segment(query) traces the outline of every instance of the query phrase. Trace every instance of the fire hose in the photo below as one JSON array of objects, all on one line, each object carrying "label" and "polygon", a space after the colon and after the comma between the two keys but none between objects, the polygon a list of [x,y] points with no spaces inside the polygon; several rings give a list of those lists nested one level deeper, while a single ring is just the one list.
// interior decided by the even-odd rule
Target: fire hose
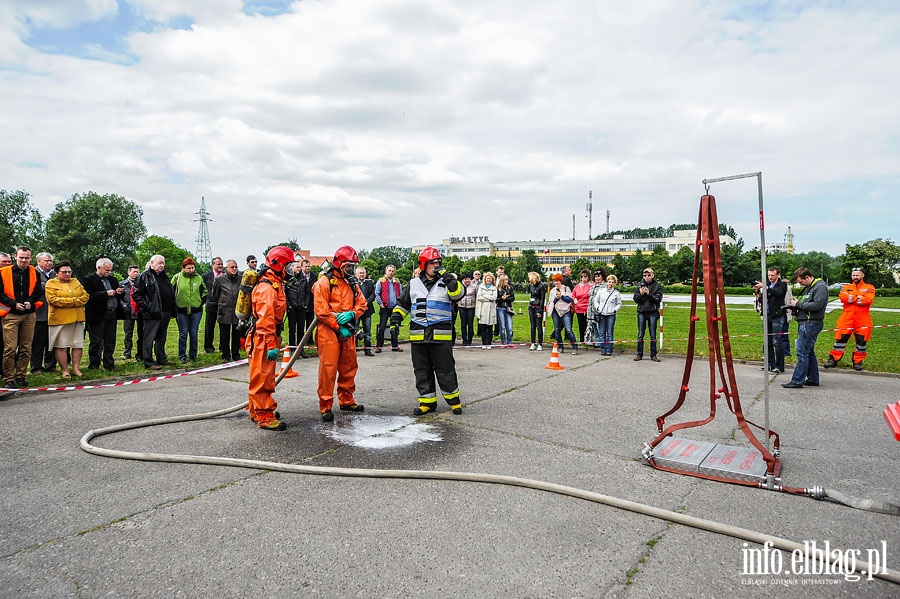
[{"label": "fire hose", "polygon": [[[799,552],[810,559],[832,566],[837,564],[845,572],[866,572],[877,578],[900,585],[900,572],[868,561],[860,565],[842,552],[825,552],[794,541],[677,512],[559,484],[505,475],[466,472],[376,469],[313,466],[214,456],[167,454],[104,449],[91,444],[92,440],[101,436],[134,429],[215,418],[246,409],[247,401],[232,407],[210,412],[153,419],[116,425],[88,431],[80,440],[80,448],[85,452],[104,457],[142,461],[225,466],[299,474],[364,478],[413,479],[484,483],[520,487],[572,497],[695,528],[776,548],[793,553]],[[315,318],[293,353],[290,360],[276,380],[277,385],[302,353],[316,322]]]}]

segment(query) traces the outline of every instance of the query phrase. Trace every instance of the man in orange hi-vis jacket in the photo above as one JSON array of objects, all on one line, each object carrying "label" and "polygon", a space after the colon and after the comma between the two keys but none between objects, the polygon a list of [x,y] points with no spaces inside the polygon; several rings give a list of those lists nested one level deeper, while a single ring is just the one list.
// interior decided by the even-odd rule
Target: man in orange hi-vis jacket
[{"label": "man in orange hi-vis jacket", "polygon": [[282,431],[286,429],[286,425],[278,419],[277,404],[273,396],[275,389],[275,368],[280,356],[281,336],[287,303],[285,297],[282,280],[285,267],[294,260],[294,251],[284,246],[276,246],[269,251],[265,259],[265,266],[251,295],[252,311],[254,322],[248,334],[247,351],[249,362],[249,387],[248,396],[250,417],[261,429],[273,431]]},{"label": "man in orange hi-vis jacket", "polygon": [[330,422],[335,419],[332,410],[334,398],[335,380],[337,378],[337,391],[340,411],[363,412],[364,406],[354,401],[355,379],[358,368],[355,337],[352,329],[354,320],[367,312],[367,302],[355,277],[355,270],[359,263],[358,253],[351,246],[342,246],[335,251],[331,266],[312,286],[314,311],[317,319],[316,342],[319,358],[318,385],[319,406],[323,421]]},{"label": "man in orange hi-vis jacket", "polygon": [[870,308],[874,300],[876,292],[874,286],[864,281],[864,270],[860,267],[852,269],[851,276],[852,282],[844,286],[839,294],[839,298],[843,305],[843,312],[837,321],[835,331],[835,341],[829,357],[823,366],[825,368],[834,368],[842,357],[851,334],[855,336],[855,350],[852,356],[852,365],[854,370],[862,371],[862,363],[866,356],[868,339],[870,339],[873,325],[870,314]]}]

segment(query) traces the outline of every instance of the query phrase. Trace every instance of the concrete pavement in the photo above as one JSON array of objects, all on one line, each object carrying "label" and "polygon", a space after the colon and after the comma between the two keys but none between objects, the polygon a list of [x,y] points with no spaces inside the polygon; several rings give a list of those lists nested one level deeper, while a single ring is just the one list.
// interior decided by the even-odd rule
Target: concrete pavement
[{"label": "concrete pavement", "polygon": [[[0,528],[0,597],[291,597],[300,596],[425,597],[724,597],[823,597],[897,597],[900,587],[883,581],[789,572],[776,575],[744,575],[744,541],[576,499],[527,489],[475,483],[310,476],[215,466],[150,463],[101,458],[80,451],[77,441],[86,431],[118,423],[225,408],[245,401],[247,370],[241,368],[124,388],[16,396],[0,403],[0,437],[3,522]],[[641,444],[655,437],[654,419],[674,404],[685,358],[664,355],[661,363],[631,361],[631,354],[604,358],[591,351],[561,356],[564,372],[545,370],[551,352],[457,350],[464,414],[454,417],[443,404],[437,417],[410,419],[416,396],[408,351],[360,358],[357,398],[368,407],[365,414],[339,414],[334,425],[319,422],[315,395],[316,359],[296,363],[300,377],[283,382],[277,394],[287,432],[257,431],[242,412],[210,420],[140,429],[98,438],[94,444],[115,449],[235,457],[324,466],[461,471],[505,474],[567,485],[788,538],[862,551],[886,548],[887,567],[900,570],[900,519],[824,502],[656,471],[639,462]],[[773,429],[781,433],[785,485],[799,487],[817,484],[860,497],[900,503],[900,443],[893,441],[880,412],[900,395],[899,377],[823,370],[821,388],[781,389],[789,375],[773,376],[770,411]],[[737,364],[738,389],[748,418],[762,423],[762,374],[755,364]],[[698,418],[707,411],[708,363],[699,360],[694,366],[689,404],[669,422]],[[714,423],[681,435],[693,439],[746,445],[723,404]]]}]

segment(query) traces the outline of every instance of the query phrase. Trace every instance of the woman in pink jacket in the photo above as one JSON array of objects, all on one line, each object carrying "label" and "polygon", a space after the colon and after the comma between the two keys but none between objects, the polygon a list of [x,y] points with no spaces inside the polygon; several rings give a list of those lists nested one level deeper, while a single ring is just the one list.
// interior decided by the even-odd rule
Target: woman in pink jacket
[{"label": "woman in pink jacket", "polygon": [[583,269],[580,274],[580,282],[575,285],[572,291],[573,303],[573,310],[578,323],[579,333],[579,342],[583,344],[588,324],[586,316],[589,304],[590,292],[592,285],[589,281],[591,274],[589,270]]}]

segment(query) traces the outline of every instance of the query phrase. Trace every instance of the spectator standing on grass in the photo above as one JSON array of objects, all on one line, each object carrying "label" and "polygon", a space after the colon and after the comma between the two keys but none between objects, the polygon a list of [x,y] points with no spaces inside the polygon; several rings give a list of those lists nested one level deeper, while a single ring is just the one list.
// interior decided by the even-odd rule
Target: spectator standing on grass
[{"label": "spectator standing on grass", "polygon": [[573,311],[578,324],[579,332],[578,336],[580,344],[584,342],[585,334],[588,326],[587,313],[589,305],[590,292],[592,285],[589,280],[592,273],[587,269],[583,269],[580,273],[580,280],[572,290],[573,304]]},{"label": "spectator standing on grass", "polygon": [[478,287],[476,297],[476,303],[475,314],[478,319],[478,329],[482,342],[481,349],[491,349],[493,336],[493,328],[497,321],[497,312],[496,308],[497,294],[497,288],[494,284],[494,274],[489,272],[484,275],[483,281]]},{"label": "spectator standing on grass", "polygon": [[637,305],[638,332],[636,361],[640,361],[643,357],[645,332],[649,329],[650,339],[650,356],[652,361],[660,362],[657,352],[657,328],[663,294],[663,287],[654,280],[654,271],[650,268],[645,268],[642,274],[643,279],[639,284],[633,296],[633,300]]},{"label": "spectator standing on grass", "polygon": [[499,332],[501,341],[501,345],[512,345],[514,305],[515,297],[513,289],[509,282],[509,278],[505,275],[501,275],[498,279],[497,294],[497,318],[499,325]]},{"label": "spectator standing on grass", "polygon": [[[121,309],[124,316],[123,322],[124,342],[123,358],[127,360],[133,357],[133,347],[137,348],[136,357],[141,360],[142,342],[142,319],[136,305],[133,301],[133,295],[134,283],[140,273],[140,268],[133,264],[128,266],[127,277],[120,285],[124,289],[119,298]],[[137,332],[137,340],[135,345],[134,340],[135,328]]]},{"label": "spectator standing on grass", "polygon": [[[4,252],[0,252],[0,269],[12,265],[12,259],[9,254]],[[2,349],[3,345],[2,340],[3,339],[2,330],[3,317],[0,315],[0,354],[2,354]]]},{"label": "spectator standing on grass", "polygon": [[215,315],[219,330],[219,346],[222,356],[222,362],[226,363],[240,359],[240,333],[237,327],[239,320],[235,313],[238,295],[241,283],[241,276],[238,270],[238,263],[234,260],[228,260],[225,265],[225,273],[215,279],[210,295],[215,300],[217,308]]},{"label": "spectator standing on grass", "polygon": [[768,272],[768,283],[757,282],[754,286],[756,293],[761,296],[762,288],[766,286],[766,313],[768,324],[768,363],[766,367],[771,373],[779,374],[784,372],[784,356],[782,338],[787,332],[787,323],[784,313],[785,297],[787,290],[787,286],[781,279],[779,267],[769,267]]},{"label": "spectator standing on grass", "polygon": [[618,282],[616,275],[610,275],[606,278],[605,287],[598,290],[593,299],[593,309],[598,321],[598,336],[595,341],[599,341],[601,355],[611,356],[613,352],[613,344],[615,339],[614,330],[617,314],[622,306],[621,294],[615,287]]},{"label": "spectator standing on grass", "polygon": [[0,314],[3,318],[3,330],[4,348],[2,365],[4,384],[7,388],[27,388],[26,374],[31,355],[31,347],[36,318],[35,311],[41,304],[42,291],[37,273],[34,267],[30,265],[32,253],[28,246],[18,246],[15,255],[15,264],[0,269]]},{"label": "spectator standing on grass", "polygon": [[546,294],[547,290],[541,279],[540,275],[535,272],[528,272],[529,288],[529,311],[530,333],[531,342],[530,351],[542,351],[543,338],[544,334],[544,315]]},{"label": "spectator standing on grass", "polygon": [[143,345],[141,353],[145,367],[151,370],[158,370],[168,363],[165,347],[169,322],[176,310],[174,289],[165,273],[165,258],[161,255],[154,255],[149,261],[147,269],[139,275],[134,285],[133,296],[143,318]]},{"label": "spectator standing on grass", "polygon": [[794,273],[795,278],[803,287],[799,296],[793,300],[792,305],[798,325],[798,333],[796,350],[797,358],[791,381],[782,385],[783,388],[795,389],[807,386],[820,386],[819,374],[817,358],[814,351],[817,338],[822,329],[828,298],[828,288],[822,280],[814,277],[807,267],[800,267]]},{"label": "spectator standing on grass", "polygon": [[[217,313],[218,307],[208,294],[205,304],[204,339],[204,349],[206,353],[213,353],[215,350],[215,332],[217,321]],[[208,293],[212,289],[215,279],[224,274],[224,264],[221,257],[214,257],[211,262],[211,270],[202,275],[203,282]]]},{"label": "spectator standing on grass", "polygon": [[372,351],[371,334],[371,320],[374,313],[375,296],[375,284],[371,279],[367,278],[367,273],[365,267],[357,267],[356,272],[356,277],[359,283],[359,288],[367,303],[367,309],[358,319],[358,325],[362,328],[364,335],[364,355],[371,357],[375,355]]},{"label": "spectator standing on grass", "polygon": [[[199,326],[207,294],[207,290],[202,278],[196,274],[194,260],[189,257],[182,261],[182,271],[174,275],[170,281],[175,291],[176,317],[179,333],[178,345],[179,359],[184,365],[188,360],[196,361],[198,350],[198,336]],[[190,338],[190,345],[188,350],[187,338]]]},{"label": "spectator standing on grass", "polygon": [[90,298],[85,307],[86,328],[90,337],[89,348],[89,368],[94,369],[104,368],[111,371],[116,369],[114,354],[117,335],[117,323],[119,304],[119,298],[124,292],[116,278],[112,275],[113,263],[107,258],[99,258],[96,263],[96,272],[84,278],[83,285]]},{"label": "spectator standing on grass", "polygon": [[552,276],[553,287],[549,290],[547,309],[550,314],[554,327],[551,337],[561,345],[563,344],[562,331],[564,330],[567,338],[572,346],[572,355],[578,355],[579,351],[576,338],[572,328],[572,313],[571,309],[573,300],[571,289],[563,284],[564,275],[557,273]]},{"label": "spectator standing on grass", "polygon": [[[401,283],[395,279],[395,268],[394,264],[388,264],[385,268],[384,276],[379,278],[374,287],[375,300],[379,307],[379,323],[377,328],[376,337],[375,353],[381,353],[385,340],[385,330],[389,328],[391,315],[402,292]],[[400,348],[396,330],[391,328],[390,333],[391,348],[395,351]]]},{"label": "spectator standing on grass", "polygon": [[848,340],[853,335],[855,339],[855,349],[852,356],[852,366],[854,370],[861,371],[863,361],[867,354],[867,343],[871,336],[873,324],[870,314],[870,309],[875,297],[876,291],[874,286],[864,281],[864,270],[860,267],[855,267],[851,273],[852,283],[844,285],[839,295],[839,299],[843,306],[843,311],[836,324],[834,345],[823,368],[834,368],[841,359],[845,351]]},{"label": "spectator standing on grass", "polygon": [[[36,321],[32,344],[31,361],[31,374],[40,374],[44,372],[51,372],[55,370],[56,360],[53,348],[49,345],[48,316],[48,307],[45,300],[43,305],[36,310]],[[43,291],[49,280],[57,276],[53,266],[53,256],[46,252],[37,253],[35,270],[39,277],[39,283]],[[42,290],[42,300],[45,299]]]},{"label": "spectator standing on grass", "polygon": [[459,301],[456,306],[459,315],[461,340],[463,346],[471,346],[474,335],[474,323],[477,291],[477,287],[472,280],[472,273],[462,273],[462,278],[461,282],[465,289],[464,295]]},{"label": "spectator standing on grass", "polygon": [[[62,379],[68,379],[73,375],[77,377],[83,376],[80,369],[85,333],[85,306],[89,300],[89,295],[80,282],[74,277],[71,263],[62,260],[57,267],[57,277],[48,281],[45,290],[48,306],[49,346],[54,349],[56,359],[60,365]],[[68,357],[70,351],[72,358],[70,373]]]}]

